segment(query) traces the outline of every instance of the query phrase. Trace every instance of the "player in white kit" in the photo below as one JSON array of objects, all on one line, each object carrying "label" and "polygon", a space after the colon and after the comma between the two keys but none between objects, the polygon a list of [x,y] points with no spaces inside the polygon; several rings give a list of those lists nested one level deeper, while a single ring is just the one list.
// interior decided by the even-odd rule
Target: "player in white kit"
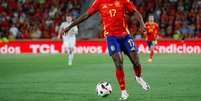
[{"label": "player in white kit", "polygon": [[76,26],[72,28],[72,29],[67,32],[69,33],[64,33],[63,36],[62,33],[64,29],[68,27],[72,22],[72,17],[70,16],[66,16],[66,21],[61,24],[60,27],[58,35],[58,39],[60,39],[61,35],[62,35],[63,43],[63,45],[66,53],[67,51],[68,55],[68,65],[71,66],[72,64],[72,63],[74,56],[74,50],[76,43],[76,34],[78,34],[78,27]]}]

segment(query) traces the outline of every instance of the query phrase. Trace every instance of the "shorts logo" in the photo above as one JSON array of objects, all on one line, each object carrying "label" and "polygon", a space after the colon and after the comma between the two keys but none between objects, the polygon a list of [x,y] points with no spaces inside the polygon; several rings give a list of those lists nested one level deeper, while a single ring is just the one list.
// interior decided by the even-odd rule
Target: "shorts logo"
[{"label": "shorts logo", "polygon": [[110,47],[112,51],[115,51],[115,46],[113,45]]}]

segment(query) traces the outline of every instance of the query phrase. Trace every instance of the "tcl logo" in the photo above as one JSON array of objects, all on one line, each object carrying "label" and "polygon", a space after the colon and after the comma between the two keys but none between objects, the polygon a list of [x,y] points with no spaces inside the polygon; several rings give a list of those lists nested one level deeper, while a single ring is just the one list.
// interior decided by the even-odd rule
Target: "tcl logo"
[{"label": "tcl logo", "polygon": [[36,54],[37,53],[53,53],[54,54],[59,53],[59,50],[56,49],[54,44],[48,45],[50,44],[45,44],[41,45],[37,44],[32,44],[29,46],[32,50],[32,53]]}]

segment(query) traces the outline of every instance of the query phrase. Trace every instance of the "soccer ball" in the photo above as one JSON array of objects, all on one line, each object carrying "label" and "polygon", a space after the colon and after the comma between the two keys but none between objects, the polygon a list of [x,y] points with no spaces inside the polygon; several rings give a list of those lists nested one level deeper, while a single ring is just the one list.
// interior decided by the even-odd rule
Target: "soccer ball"
[{"label": "soccer ball", "polygon": [[105,81],[101,82],[96,85],[96,92],[98,96],[105,97],[111,94],[112,92],[112,88],[111,84]]}]

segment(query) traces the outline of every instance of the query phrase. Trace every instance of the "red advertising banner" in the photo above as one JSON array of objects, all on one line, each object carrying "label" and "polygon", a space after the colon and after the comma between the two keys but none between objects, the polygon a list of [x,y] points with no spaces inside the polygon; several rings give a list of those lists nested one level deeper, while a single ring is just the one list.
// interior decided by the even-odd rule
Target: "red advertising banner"
[{"label": "red advertising banner", "polygon": [[[34,41],[31,40],[27,41],[17,41],[5,43],[0,43],[0,54],[22,54],[26,53],[39,54],[51,53],[50,54],[64,53],[64,48],[61,41],[50,41],[46,40],[40,41]],[[167,40],[161,40],[163,41],[159,41],[157,47],[158,51],[156,51],[157,53],[164,54],[201,54],[201,41],[189,40],[185,41]],[[105,41],[104,40],[98,41],[100,40],[79,40],[76,42],[76,46],[75,51],[77,54],[103,54],[107,53],[107,46]],[[141,41],[143,40],[139,41],[136,41],[137,46],[138,46],[140,54],[141,53],[149,53],[149,50],[147,46],[146,41]]]}]

